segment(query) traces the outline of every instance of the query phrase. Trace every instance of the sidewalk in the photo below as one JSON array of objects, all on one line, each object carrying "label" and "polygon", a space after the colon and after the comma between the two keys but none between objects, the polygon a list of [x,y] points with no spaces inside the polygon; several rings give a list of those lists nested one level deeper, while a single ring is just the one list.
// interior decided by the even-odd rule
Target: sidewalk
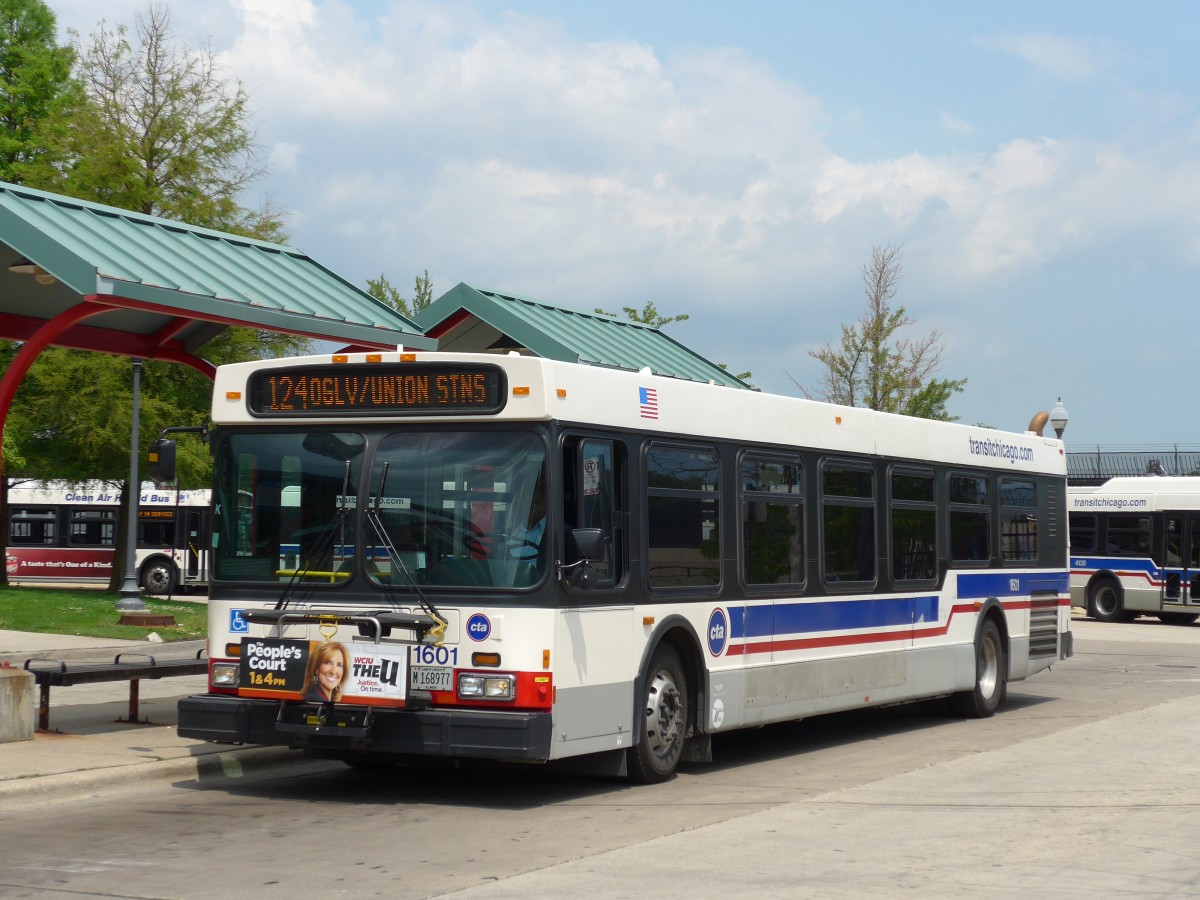
[{"label": "sidewalk", "polygon": [[[298,752],[279,748],[239,747],[180,738],[176,733],[178,699],[206,690],[206,675],[139,681],[138,715],[148,725],[125,722],[129,712],[129,681],[50,688],[49,731],[37,731],[33,740],[0,744],[0,809],[88,795],[111,789],[155,781],[169,783],[241,778],[251,768],[302,758]],[[0,630],[0,662],[20,669],[30,657],[72,661],[109,661],[122,650],[149,653],[165,658],[194,655],[204,642],[154,643],[146,641],[125,641]]]}]

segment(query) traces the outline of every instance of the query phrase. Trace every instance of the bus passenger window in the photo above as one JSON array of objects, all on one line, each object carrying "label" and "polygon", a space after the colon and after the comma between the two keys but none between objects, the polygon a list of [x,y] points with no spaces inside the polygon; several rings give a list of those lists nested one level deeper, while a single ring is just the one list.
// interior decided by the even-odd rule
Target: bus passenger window
[{"label": "bus passenger window", "polygon": [[934,502],[934,480],[932,472],[910,472],[897,470],[891,474],[891,534],[892,576],[896,581],[929,580],[936,576],[936,508]]},{"label": "bus passenger window", "polygon": [[742,576],[747,585],[798,584],[804,582],[804,509],[802,491],[802,467],[798,460],[786,461],[767,460],[748,454],[741,463],[742,518]]},{"label": "bus passenger window", "polygon": [[991,556],[989,481],[983,476],[952,475],[949,480],[949,507],[950,549],[952,559],[959,562],[981,562],[989,560]]},{"label": "bus passenger window", "polygon": [[875,530],[874,475],[869,468],[847,464],[826,466],[821,474],[823,519],[822,526],[824,577],[828,584],[873,582],[876,576],[875,561]]},{"label": "bus passenger window", "polygon": [[716,585],[720,583],[718,455],[714,449],[694,449],[653,445],[646,455],[646,479],[648,492],[647,545],[647,562],[650,587],[658,588]]},{"label": "bus passenger window", "polygon": [[1150,518],[1144,517],[1118,514],[1109,518],[1107,525],[1107,551],[1110,555],[1130,557],[1150,556],[1151,534]]},{"label": "bus passenger window", "polygon": [[1038,556],[1038,522],[1035,484],[1030,480],[1001,478],[999,487],[1001,511],[1001,545],[1003,558],[1007,561],[1023,561],[1036,560]]},{"label": "bus passenger window", "polygon": [[1097,540],[1098,528],[1096,515],[1080,515],[1073,512],[1069,515],[1069,537],[1072,553],[1081,555],[1094,554],[1098,548]]},{"label": "bus passenger window", "polygon": [[54,545],[56,541],[56,520],[55,511],[51,508],[23,508],[13,507],[11,514],[9,540],[10,545]]}]

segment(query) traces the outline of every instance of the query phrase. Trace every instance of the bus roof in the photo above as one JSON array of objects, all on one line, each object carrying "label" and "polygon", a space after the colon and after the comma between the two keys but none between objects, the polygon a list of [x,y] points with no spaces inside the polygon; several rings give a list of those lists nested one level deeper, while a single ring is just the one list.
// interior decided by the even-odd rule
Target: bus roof
[{"label": "bus roof", "polygon": [[[117,506],[121,500],[120,487],[112,483],[96,480],[78,483],[66,481],[36,481],[18,482],[9,488],[9,504],[57,505],[62,504],[108,506]],[[170,489],[159,489],[151,482],[142,482],[139,506],[154,506],[167,507],[179,505],[207,506],[211,497],[211,491],[207,489],[186,490],[178,492]]]},{"label": "bus roof", "polygon": [[[219,425],[249,424],[283,426],[371,423],[555,421],[661,434],[675,438],[726,439],[754,443],[820,448],[834,452],[873,454],[1030,473],[1066,474],[1063,442],[1054,438],[923,419],[653,375],[647,370],[632,372],[515,354],[504,355],[398,351],[393,353],[354,353],[259,361],[219,367],[214,386],[212,418]],[[436,367],[472,366],[503,369],[504,394],[497,409],[471,414],[406,410],[372,411],[362,404],[348,413],[340,392],[348,391],[350,378],[334,378],[339,371],[400,379],[411,373],[437,372]],[[329,398],[315,409],[299,404],[287,411],[251,412],[250,388],[271,373],[280,382],[289,379]],[[326,376],[330,381],[323,387],[307,380]],[[253,373],[268,373],[252,382]]]},{"label": "bus roof", "polygon": [[1068,486],[1069,510],[1078,512],[1095,511],[1152,511],[1178,509],[1200,509],[1200,476],[1123,476],[1112,478],[1100,486]]}]

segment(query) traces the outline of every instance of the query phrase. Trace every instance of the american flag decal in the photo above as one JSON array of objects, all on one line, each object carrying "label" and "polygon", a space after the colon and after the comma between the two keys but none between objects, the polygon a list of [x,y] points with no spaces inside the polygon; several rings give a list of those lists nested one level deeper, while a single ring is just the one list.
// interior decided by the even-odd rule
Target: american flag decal
[{"label": "american flag decal", "polygon": [[640,387],[639,390],[640,414],[642,418],[653,419],[658,419],[658,401],[656,389]]}]

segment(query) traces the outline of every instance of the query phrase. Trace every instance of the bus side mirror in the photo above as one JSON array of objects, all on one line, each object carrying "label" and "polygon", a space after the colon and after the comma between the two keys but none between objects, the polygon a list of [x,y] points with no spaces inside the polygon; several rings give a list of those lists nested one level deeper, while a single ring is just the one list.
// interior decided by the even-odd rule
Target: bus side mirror
[{"label": "bus side mirror", "polygon": [[594,528],[575,528],[569,534],[571,548],[576,561],[566,565],[559,565],[560,574],[569,572],[568,581],[571,587],[577,590],[586,591],[595,587],[598,581],[598,574],[590,562],[595,561],[602,562],[605,558],[605,537],[602,529]]},{"label": "bus side mirror", "polygon": [[174,440],[162,438],[158,438],[151,443],[148,452],[148,471],[151,477],[155,482],[160,484],[175,481],[176,444]]},{"label": "bus side mirror", "polygon": [[603,530],[598,528],[576,528],[571,530],[570,535],[575,557],[586,560],[600,562],[605,561],[605,539]]}]

